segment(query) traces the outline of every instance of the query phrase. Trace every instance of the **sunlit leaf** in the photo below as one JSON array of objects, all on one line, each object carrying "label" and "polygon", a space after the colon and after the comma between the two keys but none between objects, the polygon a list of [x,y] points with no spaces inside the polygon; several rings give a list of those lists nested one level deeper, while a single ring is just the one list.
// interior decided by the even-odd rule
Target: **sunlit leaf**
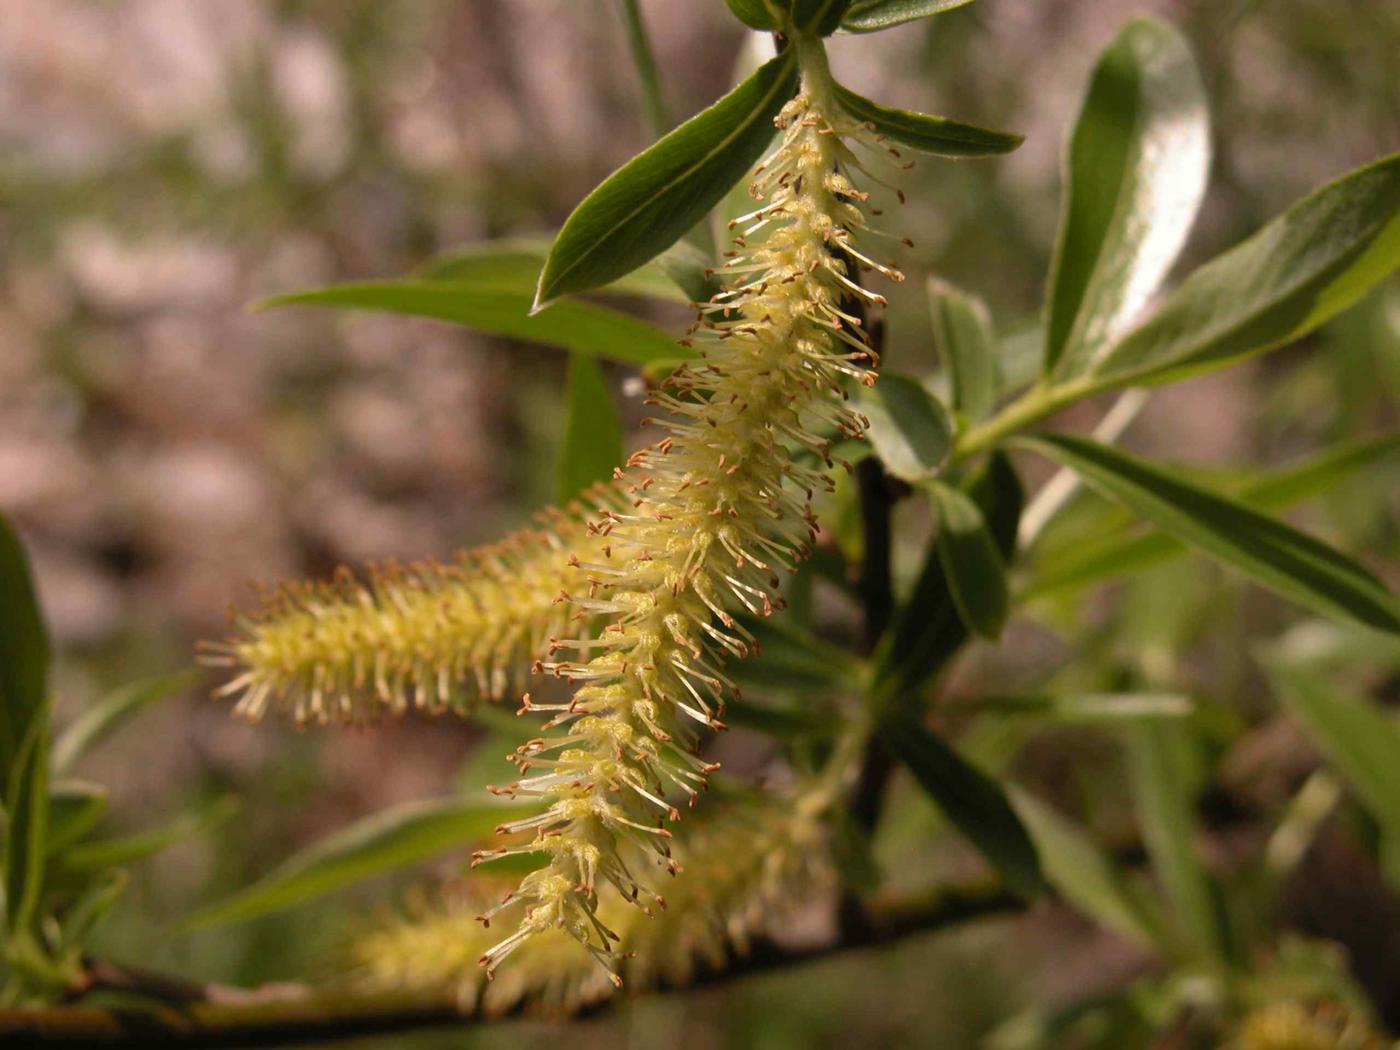
[{"label": "sunlit leaf", "polygon": [[771,139],[773,117],[795,90],[795,55],[790,50],[770,61],[717,103],[680,126],[612,174],[579,205],[563,225],[542,271],[534,308],[542,308],[560,296],[586,291],[609,283],[650,260],[683,236],[747,170]]},{"label": "sunlit leaf", "polygon": [[1106,347],[1121,337],[1158,288],[1183,246],[1204,194],[1210,156],[1208,107],[1200,77],[1186,41],[1167,24],[1139,18],[1122,29],[1103,53],[1093,75],[1066,152],[1062,214],[1048,290],[1045,368],[1059,378],[1071,378],[1088,370]]},{"label": "sunlit leaf", "polygon": [[1208,492],[1163,467],[1087,439],[1065,435],[1045,435],[1025,439],[1025,443],[1077,472],[1091,487],[1116,500],[1178,540],[1198,548],[1276,592],[1319,611],[1387,631],[1400,633],[1400,613],[1394,596],[1363,567],[1323,543],[1275,519],[1264,516],[1235,500]]},{"label": "sunlit leaf", "polygon": [[1400,265],[1400,154],[1394,154],[1328,184],[1296,204],[1249,239],[1192,273],[1155,313],[1099,359],[1087,377],[1095,389],[1132,384],[1156,384],[1208,371],[1293,341],[1356,302]]},{"label": "sunlit leaf", "polygon": [[[468,245],[439,256],[416,271],[414,277],[512,292],[532,299],[552,241],[542,238],[514,238]],[[685,283],[672,276],[668,267],[681,258],[693,266],[697,250],[681,241],[661,256],[599,288],[598,292],[684,303],[692,301],[695,296],[687,292]],[[711,263],[707,260],[692,272],[702,275],[699,289],[704,289],[703,268]],[[676,259],[665,261],[673,249],[689,249],[676,255]]]},{"label": "sunlit leaf", "polygon": [[737,18],[747,26],[754,29],[771,31],[781,29],[784,23],[785,0],[726,0],[727,5]]}]

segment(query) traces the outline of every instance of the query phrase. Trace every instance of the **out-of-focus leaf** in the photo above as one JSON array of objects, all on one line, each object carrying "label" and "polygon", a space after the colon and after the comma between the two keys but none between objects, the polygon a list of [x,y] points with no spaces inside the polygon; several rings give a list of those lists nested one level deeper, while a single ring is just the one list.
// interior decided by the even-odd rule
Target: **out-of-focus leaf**
[{"label": "out-of-focus leaf", "polygon": [[1036,695],[979,697],[959,703],[948,709],[956,713],[985,714],[1009,717],[1035,717],[1063,723],[1107,723],[1141,719],[1188,717],[1197,709],[1192,697],[1175,693],[1071,693],[1063,695]]},{"label": "out-of-focus leaf", "polygon": [[951,448],[954,425],[947,408],[919,382],[902,374],[885,371],[873,387],[859,387],[856,398],[859,408],[870,421],[868,437],[889,473],[906,481],[917,482],[934,476],[941,468]]},{"label": "out-of-focus leaf", "polygon": [[952,406],[957,413],[971,422],[980,422],[990,415],[998,396],[997,362],[1001,351],[985,304],[982,299],[937,278],[930,278],[928,284],[933,326],[934,344],[949,374]]},{"label": "out-of-focus leaf", "polygon": [[1025,791],[1013,786],[1008,791],[1012,803],[1031,835],[1048,883],[1071,904],[1106,927],[1146,948],[1164,949],[1164,920],[1156,900],[1134,890],[1110,858],[1090,837],[1086,831]]},{"label": "out-of-focus leaf", "polygon": [[688,356],[686,352],[665,331],[606,307],[584,302],[562,302],[531,316],[529,295],[443,281],[396,280],[345,284],[280,295],[261,302],[260,307],[303,305],[389,312],[459,324],[483,332],[633,364],[643,364],[658,359]]},{"label": "out-of-focus leaf", "polygon": [[1190,780],[1185,770],[1189,738],[1177,723],[1159,722],[1129,726],[1125,730],[1128,745],[1129,769],[1141,831],[1154,869],[1184,926],[1182,931],[1196,951],[1212,958],[1224,958],[1229,940],[1218,906],[1215,888],[1196,851],[1194,810]]},{"label": "out-of-focus leaf", "polygon": [[1319,541],[1279,521],[1261,515],[1238,501],[1204,491],[1164,468],[1118,450],[1082,438],[1063,435],[1044,435],[1024,440],[1030,446],[1078,472],[1091,487],[1116,500],[1176,538],[1202,550],[1283,595],[1319,611],[1394,633],[1400,633],[1400,612],[1395,599],[1379,581],[1358,564]]},{"label": "out-of-focus leaf", "polygon": [[1008,617],[1008,602],[1004,563],[994,538],[977,505],[961,491],[936,481],[927,485],[938,515],[936,546],[951,597],[965,625],[980,636],[994,639],[999,637]]},{"label": "out-of-focus leaf", "polygon": [[1001,338],[998,366],[1000,380],[998,392],[999,398],[1006,398],[1020,392],[1037,380],[1042,370],[1045,333],[1044,326],[1037,322],[1017,324]]},{"label": "out-of-focus leaf", "polygon": [[0,515],[0,783],[8,784],[11,780],[19,755],[35,718],[39,716],[45,702],[48,658],[48,644],[26,557],[19,540],[4,517]]},{"label": "out-of-focus leaf", "polygon": [[865,665],[845,650],[824,640],[783,618],[745,615],[738,616],[740,626],[752,636],[754,652],[750,659],[733,662],[725,671],[742,685],[787,690],[832,692],[849,689],[861,681]]},{"label": "out-of-focus leaf", "polygon": [[156,854],[177,843],[188,839],[233,816],[240,808],[236,797],[225,796],[197,811],[181,815],[165,826],[127,836],[77,844],[56,859],[59,870],[66,875],[87,875],[100,870],[136,863]]},{"label": "out-of-focus leaf", "polygon": [[1122,29],[1103,53],[1096,67],[1066,151],[1061,223],[1049,280],[1045,368],[1059,380],[1085,373],[1106,347],[1121,337],[1158,288],[1183,245],[1204,194],[1210,154],[1208,108],[1201,79],[1187,44],[1173,28],[1154,20],[1136,19]]},{"label": "out-of-focus leaf", "polygon": [[772,138],[772,118],[795,91],[795,55],[789,50],[766,64],[717,103],[680,126],[611,175],[576,208],[559,232],[542,272],[534,304],[537,311],[563,295],[588,291],[610,282],[643,264],[684,236],[746,171]]},{"label": "out-of-focus leaf", "polygon": [[[662,272],[678,288],[683,292],[686,300],[692,303],[702,303],[708,301],[723,288],[713,269],[713,255],[705,252],[693,244],[686,241],[680,241],[664,251],[642,269],[653,268]],[[618,286],[614,281],[610,288]]]},{"label": "out-of-focus leaf", "polygon": [[904,706],[892,708],[881,726],[881,738],[951,821],[993,865],[1011,890],[1029,898],[1041,893],[1043,886],[1039,860],[1029,835],[997,783],[960,757],[954,749],[924,728],[922,722]]},{"label": "out-of-focus leaf", "polygon": [[732,699],[726,702],[724,720],[726,724],[749,729],[785,740],[807,737],[826,739],[834,737],[840,725],[837,716],[810,709],[806,706],[779,706],[766,702],[760,703],[744,699]]},{"label": "out-of-focus leaf", "polygon": [[[1305,725],[1310,735],[1391,838],[1400,838],[1400,724],[1362,699],[1348,694],[1334,682],[1294,667],[1280,665],[1270,670],[1275,692],[1285,708]],[[1400,871],[1390,871],[1391,880],[1400,884]]]},{"label": "out-of-focus leaf", "polygon": [[592,484],[609,478],[613,470],[621,465],[623,454],[622,425],[605,378],[597,361],[583,354],[571,354],[568,373],[567,402],[564,436],[561,444],[557,472],[559,502],[566,503]]},{"label": "out-of-focus leaf", "polygon": [[[422,280],[439,281],[511,292],[532,300],[551,241],[535,238],[514,238],[468,245],[437,257],[418,270],[414,276]],[[682,303],[695,299],[681,279],[671,276],[664,261],[672,251],[683,248],[700,255],[693,247],[680,242],[671,249],[635,270],[600,288],[599,292]],[[670,263],[675,264],[684,259],[688,267],[695,257],[679,250]],[[703,268],[712,264],[707,260],[693,272],[701,274],[699,288],[704,288]],[[690,281],[690,272],[677,269],[678,273]]]},{"label": "out-of-focus leaf", "polygon": [[[923,568],[908,599],[902,604],[876,655],[878,688],[885,693],[917,694],[967,639],[967,631],[954,606],[935,540],[925,558]],[[1009,560],[1013,552],[1024,495],[1020,482],[1008,458],[999,450],[965,487],[986,522],[1004,561]]]},{"label": "out-of-focus leaf", "polygon": [[55,774],[67,771],[81,758],[115,733],[151,705],[193,685],[198,676],[196,672],[187,671],[146,678],[115,690],[87,710],[60,734],[54,744],[52,763]]},{"label": "out-of-focus leaf", "polygon": [[110,912],[125,891],[129,883],[129,876],[123,871],[110,871],[92,881],[64,913],[60,923],[61,937],[64,945],[77,948],[83,945],[92,931]]},{"label": "out-of-focus leaf", "polygon": [[[1076,589],[1109,577],[1124,575],[1185,551],[1185,544],[1155,529],[1144,534],[1119,531],[1099,537],[1077,537],[1072,544],[1046,552],[1021,595],[1027,599],[1064,590]],[[1349,476],[1400,453],[1400,436],[1389,436],[1334,446],[1317,455],[1233,485],[1231,494],[1259,512],[1278,512],[1321,493]]]},{"label": "out-of-focus leaf", "polygon": [[414,863],[446,851],[461,848],[490,833],[510,811],[502,807],[457,799],[447,799],[403,805],[375,814],[299,852],[252,885],[187,917],[181,925],[185,929],[238,922],[279,911],[371,876]]},{"label": "out-of-focus leaf", "polygon": [[83,838],[97,826],[107,809],[109,798],[108,790],[100,785],[74,779],[63,779],[54,781],[50,788],[48,824],[49,828],[46,851],[50,856],[59,854]]},{"label": "out-of-focus leaf", "polygon": [[840,24],[842,28],[855,33],[874,32],[907,22],[939,14],[965,5],[972,0],[855,0]]},{"label": "out-of-focus leaf", "polygon": [[1193,272],[1152,316],[1100,357],[1086,377],[1093,389],[1167,382],[1210,370],[1293,341],[1353,304],[1400,265],[1400,154],[1393,154],[1330,183],[1301,200],[1246,241]]},{"label": "out-of-focus leaf", "polygon": [[956,158],[993,156],[1014,151],[1025,139],[1021,135],[990,130],[941,117],[885,106],[837,84],[835,90],[838,104],[857,120],[873,125],[879,134],[910,148],[933,155]]},{"label": "out-of-focus leaf", "polygon": [[11,937],[29,932],[35,920],[43,889],[49,813],[48,786],[48,717],[46,700],[33,715],[10,772],[5,799],[6,824],[3,855],[6,929]]}]

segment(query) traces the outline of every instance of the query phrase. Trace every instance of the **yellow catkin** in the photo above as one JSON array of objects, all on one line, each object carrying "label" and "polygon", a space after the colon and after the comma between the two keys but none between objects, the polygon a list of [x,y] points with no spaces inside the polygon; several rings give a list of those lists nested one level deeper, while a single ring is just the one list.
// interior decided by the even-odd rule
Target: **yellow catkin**
[{"label": "yellow catkin", "polygon": [[[652,920],[616,897],[600,907],[600,916],[621,938],[616,962],[631,988],[686,985],[699,970],[721,971],[733,957],[745,955],[752,937],[774,933],[797,907],[827,894],[833,884],[814,808],[800,804],[782,807],[777,799],[721,806],[718,815],[690,824],[676,851],[686,864],[687,878],[678,882],[669,908]],[[548,931],[524,945],[497,979],[489,983],[475,961],[496,936],[475,917],[499,884],[476,878],[453,886],[430,904],[419,903],[406,918],[388,924],[355,942],[350,958],[358,978],[372,989],[443,992],[454,995],[462,1008],[496,1016],[526,1002],[534,1009],[569,1013],[613,993],[607,974],[574,946],[564,931]]]},{"label": "yellow catkin", "polygon": [[[477,856],[479,861],[525,852],[547,852],[550,860],[485,917],[519,905],[519,926],[480,959],[487,972],[535,936],[562,929],[614,971],[620,933],[610,925],[611,905],[600,907],[598,889],[606,887],[646,909],[663,902],[640,867],[655,862],[674,871],[665,821],[679,818],[667,793],[694,801],[714,767],[698,756],[698,729],[718,727],[729,682],[721,668],[727,658],[748,656],[753,641],[731,613],[740,609],[765,616],[779,606],[777,573],[805,555],[814,530],[810,498],[831,480],[805,462],[826,460],[830,435],[859,435],[867,422],[845,404],[844,379],[871,381],[874,358],[848,299],[883,304],[855,281],[857,266],[901,277],[864,254],[856,239],[865,226],[853,173],[865,170],[847,142],[883,149],[868,129],[840,113],[830,96],[823,55],[817,77],[804,56],[804,89],[776,117],[781,140],[757,172],[751,193],[763,205],[736,223],[743,228],[723,270],[731,283],[702,313],[693,335],[702,360],[673,374],[653,401],[667,411],[665,439],[634,455],[618,477],[633,504],[598,514],[592,527],[610,541],[607,571],[591,576],[603,625],[597,639],[560,640],[577,648],[576,659],[545,663],[545,669],[575,683],[570,702],[547,706],[551,735],[525,744],[514,758],[522,775],[506,792],[547,801],[545,812],[502,827],[514,840]],[[761,229],[769,231],[763,243],[752,247],[745,240]]]},{"label": "yellow catkin", "polygon": [[[371,568],[362,580],[343,569],[333,581],[284,584],[263,598],[258,609],[233,614],[235,634],[224,641],[202,645],[201,663],[231,669],[233,678],[214,695],[236,699],[236,714],[256,722],[271,708],[286,710],[300,724],[352,723],[417,708],[432,712],[467,709],[478,700],[517,696],[532,665],[549,653],[549,642],[577,619],[589,620],[585,565],[605,559],[606,539],[587,526],[587,514],[621,504],[616,488],[601,486],[568,512],[551,510],[540,515],[540,527],[518,532],[499,542],[461,552],[452,564],[429,562]],[[571,588],[579,593],[573,601],[566,594]]]},{"label": "yellow catkin", "polygon": [[1386,1044],[1364,1021],[1339,1003],[1331,1002],[1310,1003],[1285,1001],[1259,1008],[1245,1018],[1235,1039],[1228,1044],[1226,1050],[1384,1050]]}]

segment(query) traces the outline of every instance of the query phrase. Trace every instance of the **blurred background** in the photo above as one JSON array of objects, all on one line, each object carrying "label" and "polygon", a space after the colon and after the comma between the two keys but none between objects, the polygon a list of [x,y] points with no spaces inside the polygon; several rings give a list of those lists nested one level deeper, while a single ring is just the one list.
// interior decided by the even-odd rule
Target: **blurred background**
[{"label": "blurred background", "polygon": [[[326,575],[338,565],[439,555],[499,534],[551,499],[565,361],[556,354],[397,317],[247,309],[259,296],[338,280],[402,274],[438,251],[493,237],[549,233],[591,187],[649,140],[616,4],[607,0],[0,0],[0,506],[26,537],[59,656],[60,722],[118,683],[191,664],[195,639],[223,634],[228,604],[250,599],[248,581]],[[1057,213],[1059,148],[1095,56],[1125,18],[1144,9],[1175,22],[1195,46],[1214,108],[1216,154],[1211,192],[1184,259],[1189,266],[1228,246],[1311,187],[1400,146],[1400,6],[1361,0],[984,0],[943,18],[830,45],[837,77],[879,100],[1026,134],[1024,148],[1000,162],[922,161],[906,180],[911,204],[889,222],[918,245],[901,260],[912,278],[891,298],[888,358],[907,371],[933,365],[921,278],[932,272],[984,294],[1003,328],[1035,314]],[[381,884],[264,923],[174,938],[170,919],[265,872],[278,857],[379,806],[501,776],[470,761],[480,730],[448,719],[321,735],[231,723],[204,683],[88,762],[83,772],[114,790],[113,826],[133,830],[231,792],[244,801],[239,818],[144,865],[102,940],[112,957],[233,983],[286,979],[330,968],[347,916],[386,896]],[[871,958],[848,959],[689,998],[657,998],[578,1029],[582,1045],[717,1045],[837,1046],[856,1031],[885,1045],[963,1046],[1023,1004],[1112,983],[1141,961],[1064,913],[990,922]],[[1400,293],[1393,282],[1306,346],[1168,389],[1155,397],[1128,443],[1164,458],[1203,463],[1276,462],[1333,440],[1392,428],[1400,378]],[[671,109],[686,117],[729,88],[744,35],[721,0],[644,2]],[[1394,578],[1395,486],[1346,488],[1302,520]],[[544,1030],[529,1027],[471,1038],[523,1046]],[[425,1036],[412,1045],[459,1045],[456,1036]]]}]

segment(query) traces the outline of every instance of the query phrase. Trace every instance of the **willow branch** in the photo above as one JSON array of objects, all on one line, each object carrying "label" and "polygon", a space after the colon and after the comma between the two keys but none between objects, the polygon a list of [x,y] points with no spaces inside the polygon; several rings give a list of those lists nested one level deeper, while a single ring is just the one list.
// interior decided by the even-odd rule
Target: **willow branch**
[{"label": "willow branch", "polygon": [[[251,990],[207,986],[197,1000],[182,994],[168,1000],[160,996],[161,983],[140,975],[112,978],[113,968],[105,965],[94,987],[146,993],[131,1006],[67,1005],[41,1009],[0,1010],[0,1042],[28,1045],[120,1047],[241,1047],[307,1044],[433,1027],[478,1026],[506,1021],[515,1015],[488,1015],[462,1006],[444,994],[371,994],[280,985]],[[878,908],[875,922],[858,933],[847,932],[835,942],[810,948],[790,948],[762,939],[721,969],[701,971],[685,988],[661,987],[651,993],[667,993],[728,982],[754,974],[793,967],[851,951],[881,946],[913,935],[1020,908],[1023,902],[991,881],[945,888],[920,899],[907,899]],[[617,996],[583,1010],[583,1015],[603,1014],[614,1008],[623,997]]]}]

